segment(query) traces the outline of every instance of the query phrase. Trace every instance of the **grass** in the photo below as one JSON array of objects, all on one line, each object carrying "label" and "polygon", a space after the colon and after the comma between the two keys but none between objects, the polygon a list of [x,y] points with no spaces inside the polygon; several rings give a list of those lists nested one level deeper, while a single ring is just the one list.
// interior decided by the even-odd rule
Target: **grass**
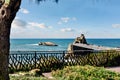
[{"label": "grass", "polygon": [[34,72],[34,73],[29,72],[25,72],[21,71],[23,72],[19,72],[12,74],[10,74],[10,80],[46,80],[48,79],[42,76],[38,73]]},{"label": "grass", "polygon": [[113,72],[103,69],[105,68],[100,67],[96,67],[85,65],[87,66],[70,66],[72,67],[68,66],[62,70],[53,71],[52,74],[56,79],[57,80],[120,80],[120,74],[118,73]]},{"label": "grass", "polygon": [[10,80],[49,80],[44,77],[41,77],[29,76],[10,76]]},{"label": "grass", "polygon": [[47,80],[45,77],[41,76],[41,72],[40,69],[34,69],[30,71],[26,71],[22,72],[24,71],[17,72],[13,74],[10,74],[10,80]]}]

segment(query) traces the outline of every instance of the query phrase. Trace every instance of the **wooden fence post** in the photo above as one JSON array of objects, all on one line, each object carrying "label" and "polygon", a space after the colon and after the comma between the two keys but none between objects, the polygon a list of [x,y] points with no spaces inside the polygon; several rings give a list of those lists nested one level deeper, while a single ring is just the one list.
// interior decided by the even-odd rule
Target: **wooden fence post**
[{"label": "wooden fence post", "polygon": [[65,55],[65,51],[63,51],[63,67],[64,65],[64,61],[65,57],[64,59]]},{"label": "wooden fence post", "polygon": [[35,52],[35,69],[37,65],[37,59],[36,50]]}]

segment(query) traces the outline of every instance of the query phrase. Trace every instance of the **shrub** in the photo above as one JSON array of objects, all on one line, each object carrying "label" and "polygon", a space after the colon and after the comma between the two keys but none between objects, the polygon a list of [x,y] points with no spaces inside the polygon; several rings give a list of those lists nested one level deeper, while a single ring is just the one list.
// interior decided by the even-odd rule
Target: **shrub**
[{"label": "shrub", "polygon": [[90,66],[86,65],[87,66],[68,66],[66,67],[62,70],[53,71],[52,74],[55,78],[56,76],[56,80],[119,80],[120,78],[120,74],[106,70],[103,68]]}]

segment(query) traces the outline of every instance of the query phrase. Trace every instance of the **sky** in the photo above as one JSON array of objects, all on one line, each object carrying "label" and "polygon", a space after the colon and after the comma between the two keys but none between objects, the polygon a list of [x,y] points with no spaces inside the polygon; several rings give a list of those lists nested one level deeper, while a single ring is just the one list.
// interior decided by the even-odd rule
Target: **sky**
[{"label": "sky", "polygon": [[39,3],[41,4],[36,4],[35,0],[22,0],[22,3],[20,9],[15,18],[12,24],[11,33],[11,38],[74,38],[79,36],[82,34],[83,34],[88,38],[120,38],[120,0],[77,0],[60,0],[58,1],[60,2],[56,3],[52,0],[47,0],[44,2]]}]

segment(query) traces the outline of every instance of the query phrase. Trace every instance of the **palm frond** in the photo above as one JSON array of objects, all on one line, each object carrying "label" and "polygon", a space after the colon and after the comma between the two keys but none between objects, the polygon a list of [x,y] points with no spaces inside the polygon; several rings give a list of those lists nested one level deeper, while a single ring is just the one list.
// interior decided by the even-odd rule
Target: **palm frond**
[{"label": "palm frond", "polygon": [[[39,3],[43,1],[48,1],[46,0],[36,0],[37,3]],[[55,1],[57,4],[59,0],[52,0]]]}]

